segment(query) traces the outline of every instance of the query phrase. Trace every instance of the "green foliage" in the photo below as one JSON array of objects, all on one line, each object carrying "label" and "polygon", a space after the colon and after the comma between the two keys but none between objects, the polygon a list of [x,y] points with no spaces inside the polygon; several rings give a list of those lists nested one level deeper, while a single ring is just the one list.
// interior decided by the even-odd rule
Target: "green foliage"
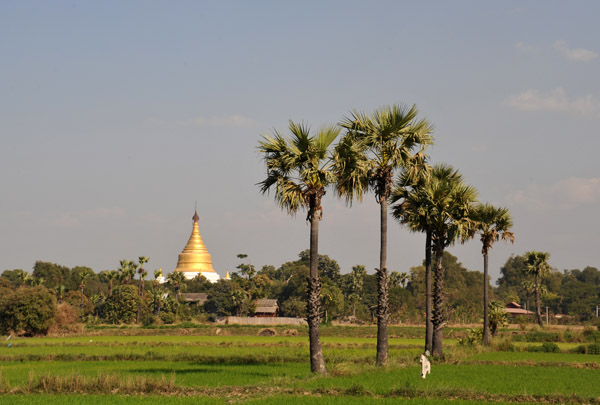
[{"label": "green foliage", "polygon": [[114,288],[112,296],[107,298],[104,307],[104,316],[107,322],[115,324],[120,323],[131,323],[135,321],[138,305],[140,299],[138,295],[137,287],[132,285],[121,285]]},{"label": "green foliage", "polygon": [[468,330],[468,333],[466,337],[458,339],[458,344],[462,346],[473,346],[482,342],[483,336],[483,329],[481,328],[474,328]]},{"label": "green foliage", "polygon": [[553,353],[557,353],[561,352],[559,347],[556,343],[552,342],[545,342],[540,346],[529,346],[527,347],[527,351],[532,352],[540,352]]},{"label": "green foliage", "polygon": [[34,267],[32,275],[34,278],[43,280],[42,283],[45,287],[51,290],[57,289],[61,285],[66,285],[70,281],[71,271],[68,267],[48,262],[36,261]]},{"label": "green foliage", "polygon": [[161,321],[165,324],[171,324],[175,323],[176,319],[176,315],[174,313],[170,312],[162,312],[160,316]]},{"label": "green foliage", "polygon": [[508,315],[504,309],[504,307],[501,302],[497,301],[490,301],[488,305],[488,313],[491,336],[495,336],[499,328],[508,325]]},{"label": "green foliage", "polygon": [[290,297],[290,298],[282,302],[280,306],[280,315],[286,317],[291,317],[306,318],[306,300],[299,297]]},{"label": "green foliage", "polygon": [[21,287],[16,290],[4,295],[0,296],[0,333],[4,334],[11,331],[17,334],[29,336],[35,335],[46,334],[53,322],[56,314],[56,302],[54,296],[43,286],[35,287]]},{"label": "green foliage", "polygon": [[16,288],[26,284],[29,279],[32,278],[30,274],[21,269],[16,269],[12,270],[6,270],[2,272],[1,277],[5,278],[5,279],[9,280],[13,287]]}]

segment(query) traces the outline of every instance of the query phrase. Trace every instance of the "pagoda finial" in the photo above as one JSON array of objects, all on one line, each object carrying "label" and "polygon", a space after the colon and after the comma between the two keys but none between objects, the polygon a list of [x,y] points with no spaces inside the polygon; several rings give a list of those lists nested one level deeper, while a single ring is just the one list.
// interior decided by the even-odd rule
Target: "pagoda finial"
[{"label": "pagoda finial", "polygon": [[199,217],[197,214],[197,201],[195,201],[195,213],[193,217],[193,221],[196,223],[197,221],[198,223]]}]

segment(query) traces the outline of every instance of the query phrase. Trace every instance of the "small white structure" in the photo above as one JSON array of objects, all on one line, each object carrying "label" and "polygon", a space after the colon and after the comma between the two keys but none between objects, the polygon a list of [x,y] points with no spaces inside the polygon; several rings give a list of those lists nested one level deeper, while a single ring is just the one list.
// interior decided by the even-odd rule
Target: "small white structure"
[{"label": "small white structure", "polygon": [[426,351],[425,353],[420,356],[420,362],[422,366],[421,376],[424,380],[425,379],[427,374],[430,374],[431,370],[431,364],[427,356],[429,356],[429,351]]}]

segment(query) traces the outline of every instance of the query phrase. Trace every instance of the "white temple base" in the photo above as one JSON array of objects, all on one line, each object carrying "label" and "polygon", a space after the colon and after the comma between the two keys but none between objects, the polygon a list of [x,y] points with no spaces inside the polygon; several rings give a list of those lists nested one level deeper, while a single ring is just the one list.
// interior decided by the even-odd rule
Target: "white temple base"
[{"label": "white temple base", "polygon": [[220,278],[220,276],[215,272],[184,272],[183,274],[187,280],[191,280],[195,278],[200,274],[205,277],[208,281],[212,283],[216,283]]}]

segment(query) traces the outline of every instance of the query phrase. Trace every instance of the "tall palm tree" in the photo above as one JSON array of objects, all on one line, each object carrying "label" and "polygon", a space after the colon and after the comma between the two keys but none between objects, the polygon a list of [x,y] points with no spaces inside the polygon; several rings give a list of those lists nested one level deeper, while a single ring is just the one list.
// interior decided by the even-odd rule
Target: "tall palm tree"
[{"label": "tall palm tree", "polygon": [[534,276],[536,312],[536,320],[539,326],[543,326],[543,323],[541,313],[541,282],[544,276],[550,273],[551,269],[550,265],[548,264],[549,254],[548,252],[530,251],[525,253],[525,257],[527,266],[525,272]]},{"label": "tall palm tree", "polygon": [[158,289],[159,284],[159,280],[157,280],[163,276],[162,272],[162,268],[158,268],[160,269],[154,271],[154,276],[155,278],[153,282],[153,289],[154,307],[154,311],[157,316],[160,316],[161,305],[161,301],[162,297],[161,296],[162,292]]},{"label": "tall palm tree", "polygon": [[469,214],[477,198],[477,191],[471,186],[465,185],[459,172],[448,165],[435,165],[432,170],[429,179],[407,193],[398,213],[401,222],[409,226],[411,230],[418,231],[426,229],[430,232],[431,244],[435,259],[432,299],[432,351],[434,355],[443,356],[443,335],[442,331],[445,324],[444,303],[444,269],[442,265],[444,249],[459,240],[463,241],[472,235],[472,221]]},{"label": "tall palm tree", "polygon": [[387,231],[388,200],[391,193],[394,172],[401,168],[407,168],[413,161],[422,159],[424,149],[434,141],[431,135],[433,127],[426,119],[417,120],[418,109],[413,105],[410,109],[404,106],[394,105],[381,108],[369,115],[354,110],[340,125],[348,131],[336,148],[335,157],[336,163],[337,191],[350,205],[354,198],[361,200],[364,193],[372,190],[380,207],[380,243],[379,266],[377,270],[378,288],[378,298],[377,315],[378,323],[376,363],[381,366],[388,362],[388,335],[387,328],[389,315],[388,300]]},{"label": "tall palm tree", "polygon": [[267,169],[267,178],[258,184],[263,195],[274,188],[276,202],[291,215],[295,215],[300,208],[308,210],[306,219],[310,224],[310,274],[307,295],[307,318],[309,329],[311,372],[326,374],[319,333],[320,315],[320,283],[318,271],[318,238],[319,222],[322,218],[323,210],[321,204],[322,198],[325,194],[325,188],[335,181],[331,160],[329,156],[329,148],[341,130],[334,126],[323,127],[316,135],[310,137],[310,129],[304,125],[289,121],[290,137],[287,139],[276,131],[273,136],[266,135],[259,143],[258,150],[263,156]]},{"label": "tall palm tree", "polygon": [[85,281],[89,276],[90,278],[90,273],[84,272],[81,273],[80,286],[80,307],[83,311],[84,301],[84,293]]},{"label": "tall palm tree", "polygon": [[509,230],[513,225],[511,216],[508,209],[503,207],[494,207],[492,204],[477,204],[472,212],[471,218],[474,222],[474,231],[480,235],[480,239],[482,243],[482,253],[484,261],[483,305],[484,309],[483,336],[483,343],[488,346],[490,342],[489,306],[488,277],[488,254],[494,243],[501,238],[505,241],[514,243],[514,234]]},{"label": "tall palm tree", "polygon": [[137,272],[139,276],[138,291],[139,299],[137,312],[136,317],[136,323],[139,323],[141,312],[141,306],[143,301],[144,295],[144,280],[147,275],[147,271],[143,269],[144,264],[148,262],[150,258],[141,255],[138,259],[139,266]]},{"label": "tall palm tree", "polygon": [[389,200],[392,204],[392,216],[412,232],[421,232],[426,234],[425,253],[425,301],[426,313],[425,350],[431,352],[433,339],[432,306],[432,245],[431,241],[432,227],[431,223],[432,207],[423,190],[433,174],[437,177],[449,176],[453,173],[442,166],[437,166],[436,172],[432,173],[433,169],[424,159],[416,163],[417,167],[402,171],[398,177]]}]

